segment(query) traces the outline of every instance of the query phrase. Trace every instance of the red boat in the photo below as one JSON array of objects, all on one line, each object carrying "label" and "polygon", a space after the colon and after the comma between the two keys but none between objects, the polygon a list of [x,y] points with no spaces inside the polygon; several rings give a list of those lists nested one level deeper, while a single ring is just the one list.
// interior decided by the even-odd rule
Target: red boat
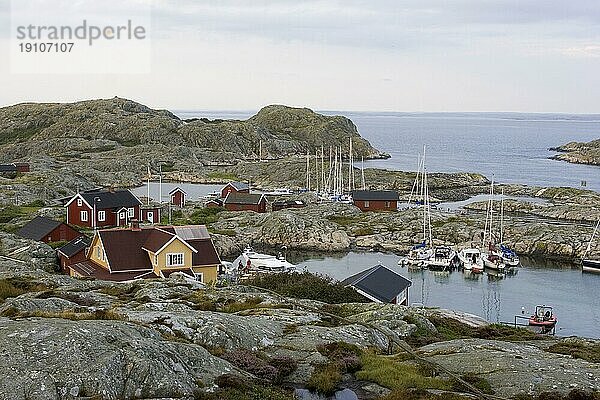
[{"label": "red boat", "polygon": [[554,316],[552,307],[547,306],[543,305],[538,305],[535,310],[535,314],[529,317],[529,326],[534,326],[541,327],[547,330],[553,329],[557,322],[557,318]]}]

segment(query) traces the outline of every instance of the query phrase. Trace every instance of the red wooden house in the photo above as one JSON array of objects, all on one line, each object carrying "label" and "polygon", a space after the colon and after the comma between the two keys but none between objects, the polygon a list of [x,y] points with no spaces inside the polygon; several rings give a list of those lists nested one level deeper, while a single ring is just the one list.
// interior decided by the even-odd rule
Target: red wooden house
[{"label": "red wooden house", "polygon": [[47,243],[65,241],[69,241],[82,235],[76,230],[65,223],[41,216],[38,216],[22,227],[17,233],[19,236],[30,239]]},{"label": "red wooden house", "polygon": [[243,211],[248,210],[257,212],[262,213],[266,212],[267,204],[266,196],[262,194],[254,194],[242,193],[231,192],[227,196],[223,201],[223,205],[227,211]]},{"label": "red wooden house", "polygon": [[128,190],[95,190],[76,194],[64,205],[67,209],[67,223],[79,226],[92,228],[118,226],[127,226],[133,220],[144,220],[141,210],[141,201]]},{"label": "red wooden house", "polygon": [[249,194],[250,192],[250,188],[248,184],[240,182],[229,182],[228,184],[224,186],[221,190],[221,198],[225,198],[230,193],[244,193]]},{"label": "red wooden house", "polygon": [[63,271],[69,273],[69,266],[82,262],[86,260],[86,251],[90,244],[90,240],[84,236],[80,236],[61,247],[57,249],[57,254],[59,258],[60,264]]},{"label": "red wooden house", "polygon": [[364,211],[396,211],[399,198],[397,191],[385,190],[358,190],[352,192],[352,197],[354,205]]},{"label": "red wooden house", "polygon": [[177,187],[170,191],[169,193],[170,199],[170,203],[175,206],[182,208],[186,205],[185,204],[187,193],[182,189],[178,187]]}]

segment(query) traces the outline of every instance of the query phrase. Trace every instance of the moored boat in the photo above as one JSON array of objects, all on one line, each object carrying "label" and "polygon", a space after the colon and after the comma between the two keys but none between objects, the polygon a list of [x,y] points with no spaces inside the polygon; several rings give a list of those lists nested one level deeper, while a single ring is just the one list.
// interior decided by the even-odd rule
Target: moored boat
[{"label": "moored boat", "polygon": [[430,270],[439,271],[450,271],[456,268],[460,262],[458,259],[457,253],[451,248],[447,246],[436,246],[433,250],[433,254],[427,262],[427,265]]},{"label": "moored boat", "polygon": [[238,274],[245,275],[250,275],[258,273],[273,273],[292,272],[296,270],[296,266],[286,260],[285,256],[281,253],[277,256],[255,252],[251,247],[246,247],[241,255],[232,262],[232,268],[236,270]]},{"label": "moored boat", "polygon": [[545,332],[548,332],[554,328],[558,321],[556,317],[553,313],[553,308],[549,306],[541,305],[537,305],[535,311],[535,313],[529,317],[529,326],[539,327],[543,328]]},{"label": "moored boat", "polygon": [[482,273],[484,268],[483,262],[480,250],[476,248],[466,248],[468,249],[463,249],[457,254],[460,260],[465,271],[470,271],[473,273]]}]

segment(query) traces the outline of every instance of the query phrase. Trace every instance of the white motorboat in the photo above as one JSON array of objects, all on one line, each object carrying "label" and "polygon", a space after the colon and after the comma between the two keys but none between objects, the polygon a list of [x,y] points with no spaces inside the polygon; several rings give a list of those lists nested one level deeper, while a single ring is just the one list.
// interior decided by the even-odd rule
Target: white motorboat
[{"label": "white motorboat", "polygon": [[463,266],[464,270],[473,272],[474,273],[482,273],[484,268],[482,256],[480,250],[475,248],[467,248],[462,250],[457,254]]},{"label": "white motorboat", "polygon": [[427,262],[427,266],[430,270],[441,271],[449,271],[455,269],[459,262],[457,254],[454,250],[447,246],[438,246],[434,248],[432,258],[431,256]]},{"label": "white motorboat", "polygon": [[398,264],[402,265],[406,265],[420,267],[424,268],[428,266],[429,260],[433,257],[434,253],[433,249],[427,248],[423,245],[417,245],[412,248],[409,252],[407,256],[401,259]]},{"label": "white motorboat", "polygon": [[255,252],[251,247],[246,247],[241,255],[233,261],[232,268],[240,274],[273,273],[292,272],[296,270],[296,266],[286,260],[285,256],[281,253],[277,256],[259,253]]},{"label": "white motorboat", "polygon": [[265,195],[276,196],[286,196],[293,195],[294,193],[291,189],[285,188],[276,188],[271,191],[264,193]]},{"label": "white motorboat", "polygon": [[505,265],[500,252],[496,252],[495,248],[490,247],[489,251],[486,253],[482,253],[481,256],[485,268],[495,270],[501,272],[505,271]]}]

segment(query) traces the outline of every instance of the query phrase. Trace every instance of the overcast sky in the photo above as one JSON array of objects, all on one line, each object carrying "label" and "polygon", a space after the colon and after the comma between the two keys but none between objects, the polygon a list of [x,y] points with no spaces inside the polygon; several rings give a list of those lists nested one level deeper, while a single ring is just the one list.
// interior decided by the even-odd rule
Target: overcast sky
[{"label": "overcast sky", "polygon": [[[87,74],[67,75],[45,74],[11,74],[6,62],[0,63],[0,106],[26,101],[72,101],[91,98],[126,97],[157,108],[215,110],[255,110],[267,104],[278,103],[328,110],[435,111],[499,111],[600,113],[600,2],[596,0],[389,0],[338,0],[285,0],[271,1],[227,0],[213,1],[191,0],[155,0],[153,4],[151,34],[152,53],[151,72],[146,74]],[[10,24],[10,1],[0,0],[0,61],[8,53]]]}]

